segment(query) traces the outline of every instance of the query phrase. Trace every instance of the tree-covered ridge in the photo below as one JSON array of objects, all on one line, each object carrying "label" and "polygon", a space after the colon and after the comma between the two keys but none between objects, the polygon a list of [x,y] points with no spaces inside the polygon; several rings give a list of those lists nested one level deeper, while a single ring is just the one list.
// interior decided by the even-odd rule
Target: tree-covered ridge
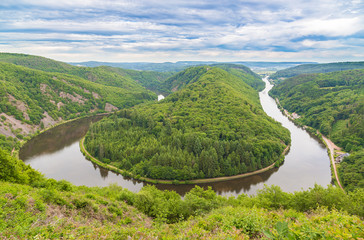
[{"label": "tree-covered ridge", "polygon": [[42,57],[22,54],[4,53],[0,53],[0,62],[7,62],[47,72],[63,73],[77,76],[90,81],[108,86],[112,86],[121,88],[132,91],[144,91],[143,87],[153,86],[152,82],[156,82],[159,77],[162,81],[171,75],[167,73],[146,72],[138,73],[138,71],[120,69],[111,67],[102,66],[94,67],[95,68],[87,67],[75,66],[65,63]]},{"label": "tree-covered ridge", "polygon": [[72,75],[56,73],[45,72],[11,64],[0,62],[0,113],[1,117],[0,122],[0,133],[9,136],[22,138],[22,136],[35,131],[36,129],[52,125],[61,120],[65,120],[88,114],[94,112],[103,112],[132,106],[145,101],[155,99],[156,95],[143,89],[142,87],[140,91],[133,91],[125,89],[97,84]]},{"label": "tree-covered ridge", "polygon": [[364,62],[339,62],[335,63],[315,64],[304,64],[297,66],[281,70],[278,71],[270,76],[270,78],[275,80],[279,82],[281,81],[280,79],[288,78],[302,74],[317,73],[325,73],[339,71],[358,69],[364,69]]},{"label": "tree-covered ridge", "polygon": [[[255,73],[248,68],[242,65],[230,64],[215,64],[210,67],[206,66],[190,67],[185,70],[180,72],[175,75],[170,77],[163,83],[162,87],[171,91],[171,92],[175,92],[181,89],[187,85],[196,81],[212,67],[217,67],[224,70],[237,77],[244,81],[244,82],[258,91],[264,89],[265,85],[260,76]],[[166,94],[171,93],[166,91]]]},{"label": "tree-covered ridge", "polygon": [[347,151],[356,150],[364,147],[364,123],[363,119],[364,111],[364,70],[350,70],[323,74],[313,74],[301,75],[288,79],[282,83],[274,87],[270,92],[273,97],[277,97],[284,108],[290,112],[294,112],[303,117],[298,119],[302,123],[317,129]]},{"label": "tree-covered ridge", "polygon": [[361,188],[347,194],[338,188],[330,186],[326,188],[317,185],[310,189],[293,193],[285,193],[277,186],[265,187],[254,196],[242,194],[237,197],[221,197],[210,189],[205,190],[196,186],[182,198],[175,191],[162,191],[153,186],[145,186],[137,194],[115,185],[101,188],[95,187],[75,186],[64,180],[45,179],[41,174],[27,166],[21,161],[0,148],[0,239],[31,239],[35,238],[54,239],[84,238],[89,239],[198,239],[329,239],[363,239],[363,216],[364,192]]},{"label": "tree-covered ridge", "polygon": [[111,72],[114,72],[119,74],[127,78],[133,79],[135,81],[147,89],[152,91],[158,94],[166,94],[166,95],[170,93],[169,89],[168,89],[164,86],[164,82],[170,77],[176,73],[171,72],[167,72],[145,71],[141,71],[111,67],[103,67],[106,69]]},{"label": "tree-covered ridge", "polygon": [[170,90],[171,92],[175,92],[182,89],[183,88],[190,83],[192,83],[198,80],[201,76],[207,72],[209,68],[206,66],[200,66],[198,67],[190,67],[185,70],[178,73],[172,76],[165,81],[163,85],[164,85],[166,89]]},{"label": "tree-covered ridge", "polygon": [[[134,176],[138,175],[155,179],[183,180],[234,175],[257,170],[268,166],[281,158],[281,154],[290,141],[289,131],[267,116],[260,105],[258,93],[239,78],[219,68],[213,68],[205,66],[186,70],[187,74],[194,71],[198,77],[193,78],[187,86],[157,103],[138,106],[130,110],[124,110],[93,125],[86,136],[85,142],[87,150],[94,156],[103,161],[132,172]],[[180,76],[185,77],[185,73]]]},{"label": "tree-covered ridge", "polygon": [[217,65],[212,65],[220,68],[244,80],[244,82],[248,84],[250,86],[259,91],[263,90],[265,88],[265,84],[264,82],[259,75],[255,73],[249,68],[243,65],[231,64],[215,64]]},{"label": "tree-covered ridge", "polygon": [[0,60],[1,62],[5,62],[30,68],[44,71],[49,72],[54,72],[67,73],[68,71],[72,71],[75,67],[66,63],[61,62],[50,59],[43,57],[31,55],[24,54],[8,53],[0,53]]},{"label": "tree-covered ridge", "polygon": [[352,153],[352,156],[348,157],[340,164],[339,171],[342,182],[346,189],[351,190],[357,187],[363,187],[364,175],[364,164],[362,150],[364,146],[364,70],[350,70],[323,74],[312,74],[300,75],[286,80],[273,88],[270,92],[271,95],[278,98],[282,106],[290,112],[295,112],[302,117],[295,120],[305,125],[307,125],[317,129],[346,151]]}]

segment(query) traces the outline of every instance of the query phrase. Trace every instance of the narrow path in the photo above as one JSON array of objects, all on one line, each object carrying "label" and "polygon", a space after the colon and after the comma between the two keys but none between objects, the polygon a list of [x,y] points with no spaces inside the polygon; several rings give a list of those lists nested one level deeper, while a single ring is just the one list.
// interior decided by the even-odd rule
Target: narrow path
[{"label": "narrow path", "polygon": [[333,167],[335,176],[338,184],[341,189],[344,190],[340,182],[337,172],[336,165],[334,159],[334,149],[341,149],[338,147],[330,140],[323,135],[322,136],[322,137],[326,144],[330,152],[330,157]]}]

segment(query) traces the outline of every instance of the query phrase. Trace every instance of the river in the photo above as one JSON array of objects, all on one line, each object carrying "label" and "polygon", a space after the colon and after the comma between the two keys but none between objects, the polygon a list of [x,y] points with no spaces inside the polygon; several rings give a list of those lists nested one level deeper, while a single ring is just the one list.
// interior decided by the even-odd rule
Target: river
[{"label": "river", "polygon": [[[291,192],[313,187],[315,183],[324,186],[330,184],[331,178],[330,161],[325,146],[311,136],[304,130],[296,126],[286,117],[279,110],[275,102],[268,94],[269,90],[273,87],[265,77],[266,88],[259,93],[261,103],[265,112],[274,119],[279,122],[291,132],[291,147],[289,153],[286,155],[284,163],[280,168],[267,171],[267,172],[244,178],[216,183],[198,184],[204,187],[211,186],[218,194],[228,196],[236,196],[242,193],[249,194],[255,194],[258,189],[262,189],[265,185],[279,185],[284,191]],[[28,142],[21,150],[19,156],[26,163],[43,173],[46,177],[58,180],[64,179],[71,182],[76,185],[97,186],[107,186],[114,183],[124,187],[134,192],[138,192],[146,183],[131,179],[99,167],[85,158],[80,151],[79,146],[79,141],[85,134],[91,122],[97,121],[102,117],[98,116],[69,122],[51,129],[39,135]],[[193,187],[192,185],[179,185],[155,184],[159,189],[163,189],[173,190],[183,195]]]}]

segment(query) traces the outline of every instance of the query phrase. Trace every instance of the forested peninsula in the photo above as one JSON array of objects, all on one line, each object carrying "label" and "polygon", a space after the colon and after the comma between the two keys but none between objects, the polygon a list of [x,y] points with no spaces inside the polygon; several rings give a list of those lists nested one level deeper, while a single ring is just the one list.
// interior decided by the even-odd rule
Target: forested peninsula
[{"label": "forested peninsula", "polygon": [[244,82],[244,80],[217,67],[202,66],[188,69],[178,75],[183,77],[194,72],[195,76],[180,90],[170,95],[160,102],[141,105],[120,111],[92,126],[86,135],[85,142],[86,149],[95,157],[101,161],[130,172],[134,176],[148,177],[153,179],[184,180],[229,176],[254,171],[268,166],[283,159],[282,152],[290,142],[289,131],[265,114],[259,102],[258,92]]},{"label": "forested peninsula", "polygon": [[304,74],[291,78],[287,79],[273,88],[270,92],[271,96],[278,98],[282,106],[290,112],[296,112],[300,117],[294,120],[301,124],[309,126],[318,130],[329,138],[345,151],[353,154],[349,158],[345,158],[339,169],[340,177],[345,187],[350,190],[357,187],[364,187],[364,156],[363,152],[364,144],[364,70],[348,70],[323,74]]},{"label": "forested peninsula", "polygon": [[[8,63],[0,63],[0,99],[1,103],[0,134],[0,239],[337,239],[363,239],[364,188],[356,188],[347,193],[333,186],[324,187],[316,185],[309,189],[291,193],[283,192],[279,186],[264,187],[251,196],[244,194],[234,197],[219,196],[211,188],[205,189],[196,186],[182,197],[174,191],[162,191],[151,185],[144,186],[137,194],[120,186],[96,187],[76,186],[64,180],[48,179],[18,158],[12,151],[23,135],[24,126],[34,127],[37,131],[51,123],[50,119],[73,119],[77,117],[116,109],[110,107],[109,103],[119,108],[128,107],[93,125],[86,138],[95,150],[94,155],[103,161],[136,174],[163,174],[168,170],[180,178],[229,175],[261,168],[274,162],[279,163],[283,149],[290,143],[289,132],[266,115],[260,106],[257,90],[262,88],[261,80],[245,68],[232,65],[221,67],[202,66],[190,69],[180,76],[198,75],[187,83],[171,74],[161,75],[149,72],[129,72],[128,78],[133,75],[134,83],[121,77],[122,69],[98,68],[80,68],[85,74],[73,74],[68,70],[62,71],[61,67],[79,70],[62,63],[34,56],[18,54],[0,54],[0,61]],[[159,102],[155,102],[156,95],[144,89],[148,85],[151,89],[156,85],[155,92],[164,91],[171,93],[173,89],[180,89]],[[347,172],[358,170],[351,162],[364,155],[359,150],[345,160],[350,168],[346,168]],[[180,160],[191,171],[191,175],[185,174],[185,168],[178,165]],[[124,154],[130,154],[132,158],[112,158]],[[136,168],[130,167],[130,163],[135,164]],[[154,154],[156,150],[162,154]],[[155,171],[159,167],[161,172]]]}]

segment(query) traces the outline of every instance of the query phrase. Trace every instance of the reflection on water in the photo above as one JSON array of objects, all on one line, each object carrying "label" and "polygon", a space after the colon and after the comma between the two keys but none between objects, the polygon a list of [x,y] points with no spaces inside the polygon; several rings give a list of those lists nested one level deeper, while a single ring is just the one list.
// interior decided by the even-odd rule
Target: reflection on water
[{"label": "reflection on water", "polygon": [[28,142],[21,148],[19,155],[21,159],[25,161],[28,159],[38,155],[51,154],[61,150],[71,145],[75,142],[81,139],[86,133],[88,129],[90,124],[93,122],[99,121],[103,116],[95,116],[73,121],[63,124],[52,129],[44,132],[39,135]]},{"label": "reflection on water", "polygon": [[[312,137],[304,130],[296,126],[283,115],[277,107],[275,101],[267,94],[272,87],[265,78],[266,88],[260,94],[260,100],[264,110],[269,116],[282,123],[283,126],[290,130],[292,139],[290,151],[286,156],[284,164],[278,169],[272,169],[266,172],[256,175],[240,179],[215,183],[203,184],[198,184],[206,189],[210,185],[219,195],[237,195],[242,193],[251,194],[255,194],[257,190],[262,189],[265,185],[278,185],[285,191],[292,192],[313,187],[315,183],[325,186],[330,183],[331,177],[329,159],[325,147]],[[106,186],[112,183],[115,183],[128,189],[135,192],[139,191],[146,183],[125,177],[102,168],[84,158],[79,148],[79,141],[85,134],[91,122],[97,121],[102,117],[90,117],[92,118],[83,119],[72,122],[56,127],[36,137],[27,143],[20,151],[20,158],[33,167],[43,173],[47,177],[59,180],[64,179],[69,181],[76,185],[97,186]],[[166,190],[164,189],[173,190],[183,195],[193,187],[193,185],[179,185],[155,184],[159,189]]]},{"label": "reflection on water", "polygon": [[[202,187],[206,189],[210,186],[217,194],[222,195],[238,195],[242,193],[246,193],[250,194],[257,189],[253,186],[255,186],[260,183],[267,181],[272,174],[279,170],[276,168],[263,173],[247,177],[242,179],[238,179],[220,182],[213,183],[199,184],[195,184]],[[167,184],[158,184],[158,188],[162,190],[173,190],[182,195],[191,190],[195,185],[178,185],[178,186]]]}]

